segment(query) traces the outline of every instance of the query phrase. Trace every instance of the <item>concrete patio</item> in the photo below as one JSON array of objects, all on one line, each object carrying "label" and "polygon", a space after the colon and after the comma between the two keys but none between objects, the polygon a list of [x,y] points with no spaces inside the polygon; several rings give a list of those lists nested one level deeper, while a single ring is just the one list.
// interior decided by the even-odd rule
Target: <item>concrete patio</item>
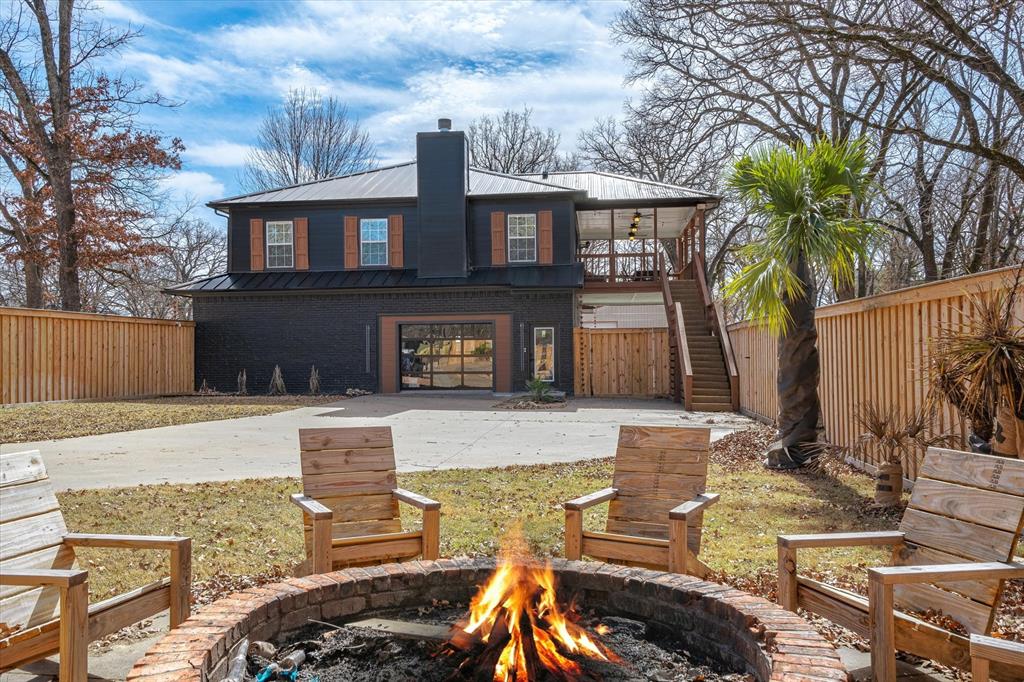
[{"label": "concrete patio", "polygon": [[570,401],[567,407],[532,411],[494,408],[500,400],[488,395],[374,395],[274,414],[43,442],[0,445],[0,453],[39,448],[45,459],[50,476],[59,490],[130,486],[139,484],[178,483],[299,475],[297,429],[338,426],[392,425],[399,471],[410,471],[452,468],[472,468],[571,461],[613,455],[618,424],[710,426],[713,440],[754,423],[737,414],[686,412],[667,400],[619,399],[582,399]]}]

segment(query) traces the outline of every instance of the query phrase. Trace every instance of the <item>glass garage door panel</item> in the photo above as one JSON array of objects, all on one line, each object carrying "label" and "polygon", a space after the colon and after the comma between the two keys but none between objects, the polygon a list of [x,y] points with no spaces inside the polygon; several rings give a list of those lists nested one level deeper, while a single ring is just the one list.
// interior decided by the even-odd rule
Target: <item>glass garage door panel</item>
[{"label": "glass garage door panel", "polygon": [[494,356],[493,323],[450,324],[414,324],[400,325],[400,349],[401,389],[406,390],[439,389],[493,389]]}]

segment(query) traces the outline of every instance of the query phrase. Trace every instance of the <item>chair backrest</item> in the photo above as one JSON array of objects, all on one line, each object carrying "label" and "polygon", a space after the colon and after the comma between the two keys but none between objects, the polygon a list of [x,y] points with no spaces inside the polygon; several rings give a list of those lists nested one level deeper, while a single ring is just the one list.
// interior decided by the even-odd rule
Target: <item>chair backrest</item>
[{"label": "chair backrest", "polygon": [[[710,430],[706,428],[693,428],[620,425],[612,485],[619,493],[610,503],[606,529],[610,533],[665,539],[669,537],[668,511],[706,490]],[[687,536],[689,549],[697,555],[700,546],[702,518],[698,514]]]},{"label": "chair backrest", "polygon": [[[63,569],[75,568],[76,561],[73,549],[63,543],[67,528],[39,451],[27,451],[0,455],[0,570]],[[27,629],[59,617],[59,589],[55,587],[38,588],[0,585],[0,640],[15,631]]]},{"label": "chair backrest", "polygon": [[[391,427],[304,428],[299,431],[304,494],[319,501],[334,512],[332,535],[334,539],[400,532],[401,524],[398,503],[391,494],[397,486]],[[307,551],[311,551],[311,529],[307,524],[306,541]]]},{"label": "chair backrest", "polygon": [[[1015,554],[1024,521],[1024,461],[938,448],[929,447],[900,527],[905,534],[906,546],[896,557],[896,564],[909,565],[1009,561]],[[898,585],[895,589],[895,600],[903,608],[919,611],[936,610],[959,622],[971,633],[988,634],[1002,591],[1002,580],[986,580],[931,584]]]}]

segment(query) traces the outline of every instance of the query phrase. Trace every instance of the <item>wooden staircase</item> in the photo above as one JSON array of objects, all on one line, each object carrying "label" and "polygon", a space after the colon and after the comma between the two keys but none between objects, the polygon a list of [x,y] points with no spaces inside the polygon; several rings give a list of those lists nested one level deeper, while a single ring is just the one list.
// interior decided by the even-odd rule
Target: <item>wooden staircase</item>
[{"label": "wooden staircase", "polygon": [[672,396],[688,410],[699,411],[737,411],[739,407],[739,392],[738,375],[721,310],[712,299],[704,277],[703,264],[699,254],[694,253],[691,262],[671,280],[665,269],[661,269],[661,286],[668,323]]},{"label": "wooden staircase", "polygon": [[691,409],[699,411],[733,411],[730,382],[719,336],[712,335],[707,316],[707,309],[700,295],[699,286],[697,280],[676,280],[669,283],[672,302],[680,303],[688,350],[693,373]]}]

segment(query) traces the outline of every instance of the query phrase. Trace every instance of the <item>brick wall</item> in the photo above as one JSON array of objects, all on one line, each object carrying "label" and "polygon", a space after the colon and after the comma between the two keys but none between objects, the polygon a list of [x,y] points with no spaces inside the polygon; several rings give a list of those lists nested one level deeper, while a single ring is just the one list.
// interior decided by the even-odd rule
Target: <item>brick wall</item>
[{"label": "brick wall", "polygon": [[556,387],[571,392],[573,384],[572,330],[573,322],[573,291],[534,292],[439,289],[421,292],[345,292],[302,295],[281,294],[202,296],[194,299],[196,386],[206,380],[209,386],[224,391],[235,391],[238,372],[246,369],[250,394],[265,393],[274,365],[280,365],[290,393],[306,392],[310,366],[316,364],[324,392],[342,392],[350,387],[378,392],[379,315],[451,314],[454,320],[461,313],[511,313],[513,356],[512,368],[513,390],[521,391],[531,372],[530,355],[532,325],[554,325],[556,329]]}]

